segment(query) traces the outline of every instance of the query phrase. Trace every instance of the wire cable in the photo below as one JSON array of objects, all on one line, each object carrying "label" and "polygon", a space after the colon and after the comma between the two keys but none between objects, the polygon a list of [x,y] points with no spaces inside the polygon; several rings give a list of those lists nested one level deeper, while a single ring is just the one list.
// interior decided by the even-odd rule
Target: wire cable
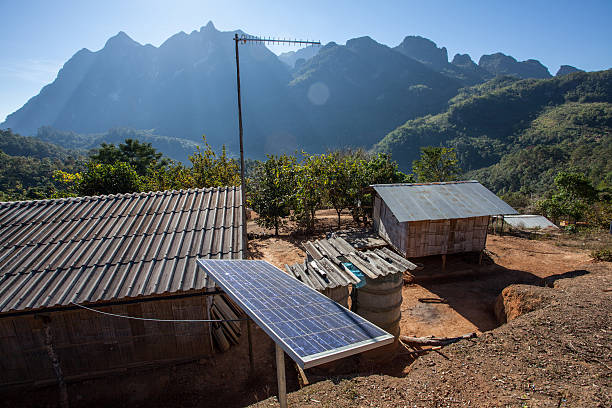
[{"label": "wire cable", "polygon": [[74,303],[70,303],[75,306],[97,313],[113,317],[121,318],[144,321],[164,322],[175,323],[206,323],[229,322],[244,321],[249,320],[248,318],[234,319],[168,319],[162,319],[148,318],[129,316],[105,312],[91,308],[85,306],[80,304]]}]

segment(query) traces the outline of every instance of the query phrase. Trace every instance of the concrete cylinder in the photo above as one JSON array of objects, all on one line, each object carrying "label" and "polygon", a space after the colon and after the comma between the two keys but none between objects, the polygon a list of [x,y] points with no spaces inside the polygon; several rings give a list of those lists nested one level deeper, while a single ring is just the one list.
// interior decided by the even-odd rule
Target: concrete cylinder
[{"label": "concrete cylinder", "polygon": [[327,288],[321,291],[324,295],[345,307],[348,308],[349,286],[339,286],[335,288]]},{"label": "concrete cylinder", "polygon": [[366,285],[356,290],[356,295],[353,301],[353,311],[384,330],[395,336],[395,341],[390,345],[378,348],[362,354],[365,358],[373,360],[385,360],[387,356],[391,359],[399,343],[402,298],[403,276],[402,272],[385,276],[381,276],[375,279],[366,278]]}]

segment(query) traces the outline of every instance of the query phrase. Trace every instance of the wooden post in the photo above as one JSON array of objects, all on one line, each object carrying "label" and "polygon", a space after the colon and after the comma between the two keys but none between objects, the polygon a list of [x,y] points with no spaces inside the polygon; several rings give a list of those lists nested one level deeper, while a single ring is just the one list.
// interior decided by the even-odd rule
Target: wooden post
[{"label": "wooden post", "polygon": [[287,408],[286,384],[285,375],[284,350],[283,352],[282,348],[275,342],[276,352],[276,365],[277,371],[278,393],[278,398],[281,408]]},{"label": "wooden post", "polygon": [[503,236],[504,224],[504,217],[502,214],[502,221],[500,229],[500,236]]},{"label": "wooden post", "polygon": [[248,341],[249,363],[249,376],[253,377],[255,373],[254,366],[253,348],[252,343],[252,325],[250,317],[247,321],[247,337]]},{"label": "wooden post", "polygon": [[[206,303],[206,319],[211,320],[212,295],[205,295]],[[210,322],[206,325],[208,326],[208,331],[211,355],[215,354],[214,353],[214,347],[212,329],[213,324],[214,323]]]},{"label": "wooden post", "polygon": [[294,363],[299,376],[300,388],[302,388],[310,384],[308,379],[303,369],[296,363]]},{"label": "wooden post", "polygon": [[43,342],[57,379],[59,388],[60,406],[62,408],[69,408],[69,401],[67,387],[58,355],[55,348],[52,331],[50,325],[51,319],[47,316],[41,316],[43,324]]}]

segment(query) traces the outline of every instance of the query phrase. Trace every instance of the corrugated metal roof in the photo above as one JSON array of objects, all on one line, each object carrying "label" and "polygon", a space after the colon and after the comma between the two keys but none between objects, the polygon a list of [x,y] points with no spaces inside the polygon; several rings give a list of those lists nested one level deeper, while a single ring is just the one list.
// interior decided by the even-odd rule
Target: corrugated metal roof
[{"label": "corrugated metal roof", "polygon": [[470,181],[445,182],[421,184],[377,184],[372,186],[390,209],[399,222],[448,219],[476,217],[480,216],[506,214],[518,214],[515,210],[478,182],[474,180]]},{"label": "corrugated metal roof", "polygon": [[241,196],[239,187],[213,189],[197,189],[71,198],[65,199],[0,203],[0,313],[69,304],[71,302],[90,302],[202,289],[207,286],[206,277],[197,266],[196,258],[242,259],[243,245],[241,233]]},{"label": "corrugated metal roof", "polygon": [[545,217],[540,215],[513,215],[509,216],[504,216],[504,221],[510,225],[517,228],[532,229],[545,229],[549,228],[554,229],[558,229],[558,227],[553,223]]}]

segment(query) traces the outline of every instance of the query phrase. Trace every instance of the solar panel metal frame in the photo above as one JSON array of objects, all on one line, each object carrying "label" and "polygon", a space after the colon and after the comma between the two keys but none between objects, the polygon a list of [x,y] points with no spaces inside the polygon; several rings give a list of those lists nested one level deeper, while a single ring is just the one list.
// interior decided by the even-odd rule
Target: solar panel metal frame
[{"label": "solar panel metal frame", "polygon": [[[346,357],[392,343],[394,340],[394,336],[358,315],[335,302],[319,292],[311,288],[300,281],[290,276],[266,261],[260,260],[228,260],[206,259],[198,259],[198,263],[224,292],[242,308],[246,314],[276,342],[301,368],[305,369]],[[327,302],[330,302],[343,309],[353,318],[358,321],[362,321],[384,334],[370,339],[340,347],[305,356],[301,356],[289,345],[283,339],[283,338],[264,322],[257,312],[244,303],[240,294],[230,287],[218,276],[216,276],[217,271],[207,267],[207,264],[211,264],[231,263],[235,265],[243,262],[262,264],[293,280],[292,284],[300,286],[305,288],[310,292],[320,297]]]}]

